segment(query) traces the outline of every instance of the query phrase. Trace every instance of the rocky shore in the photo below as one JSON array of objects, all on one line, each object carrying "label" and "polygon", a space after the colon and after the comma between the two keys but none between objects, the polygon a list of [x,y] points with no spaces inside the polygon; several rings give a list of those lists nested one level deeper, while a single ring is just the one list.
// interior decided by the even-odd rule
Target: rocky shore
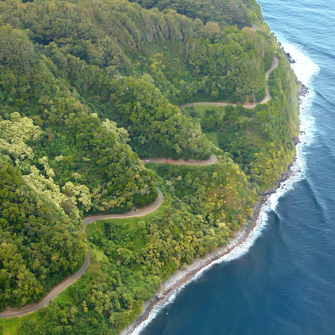
[{"label": "rocky shore", "polygon": [[230,253],[231,251],[244,242],[256,226],[262,207],[267,201],[268,197],[272,194],[275,193],[282,183],[292,176],[291,168],[295,160],[289,165],[289,166],[287,171],[282,174],[276,186],[272,189],[266,191],[261,195],[261,200],[254,205],[253,210],[253,219],[249,221],[247,225],[240,231],[236,232],[235,236],[226,246],[220,247],[208,254],[203,258],[195,259],[193,263],[189,265],[184,269],[177,270],[170,278],[163,282],[161,286],[156,293],[153,298],[145,302],[142,307],[143,311],[141,315],[126,328],[121,333],[121,335],[131,335],[136,328],[146,321],[154,309],[158,309],[166,304],[175,293],[194,278],[200,271],[210,266],[224,256]]},{"label": "rocky shore", "polygon": [[309,91],[307,87],[303,84],[302,83],[300,89],[299,93],[299,97],[300,99],[308,94]]},{"label": "rocky shore", "polygon": [[293,58],[291,54],[285,51],[284,47],[281,48],[285,54],[287,58],[290,63],[291,64],[297,63],[296,62]]},{"label": "rocky shore", "polygon": [[[293,174],[292,167],[296,160],[296,156],[288,167],[287,171],[282,174],[275,187],[264,192],[261,196],[261,200],[254,205],[253,210],[253,219],[249,221],[247,225],[240,231],[236,232],[235,236],[226,246],[220,247],[208,254],[203,258],[195,259],[193,263],[189,265],[184,269],[177,270],[169,279],[165,280],[152,298],[144,303],[142,307],[143,311],[136,320],[135,320],[119,334],[122,335],[130,335],[144,322],[148,319],[153,311],[165,305],[170,299],[176,293],[185,285],[193,279],[201,271],[215,263],[245,241],[256,226],[261,212],[262,206],[266,203],[269,196],[277,191],[281,184],[290,178]],[[299,106],[301,102],[301,99],[308,94],[309,90],[303,83],[298,90]],[[292,137],[295,146],[300,142],[299,137]],[[291,63],[296,63],[289,54],[284,51]]]}]

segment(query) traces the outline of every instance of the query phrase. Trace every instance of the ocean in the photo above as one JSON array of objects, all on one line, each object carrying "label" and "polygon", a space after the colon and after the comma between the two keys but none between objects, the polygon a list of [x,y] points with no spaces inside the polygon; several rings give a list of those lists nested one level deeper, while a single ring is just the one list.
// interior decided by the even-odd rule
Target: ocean
[{"label": "ocean", "polygon": [[173,297],[170,302],[150,316],[149,321],[132,333],[144,335],[278,335],[335,335],[335,130],[335,1],[317,0],[259,0],[266,22],[296,62],[293,66],[299,80],[309,88],[309,94],[302,100],[300,114],[301,128],[300,143],[297,147],[297,160],[294,166],[295,176],[283,184],[276,194],[272,195],[262,211],[256,229],[240,247],[198,276]]}]

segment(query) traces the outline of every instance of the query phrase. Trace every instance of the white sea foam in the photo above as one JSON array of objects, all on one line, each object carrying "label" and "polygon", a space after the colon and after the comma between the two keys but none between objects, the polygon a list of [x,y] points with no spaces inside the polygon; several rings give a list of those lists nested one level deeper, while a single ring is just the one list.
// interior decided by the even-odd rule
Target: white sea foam
[{"label": "white sea foam", "polygon": [[288,191],[293,189],[296,182],[301,180],[305,177],[306,165],[306,147],[313,141],[314,127],[314,119],[310,112],[311,104],[315,94],[313,90],[312,81],[313,76],[319,71],[319,67],[311,60],[300,46],[288,43],[284,41],[282,44],[286,52],[290,53],[295,62],[291,66],[300,81],[309,88],[309,93],[305,96],[301,98],[300,109],[300,142],[297,146],[296,160],[291,168],[292,175],[289,179],[282,183],[275,193],[270,195],[265,203],[262,207],[257,220],[255,227],[250,233],[246,239],[241,243],[238,239],[234,242],[237,246],[232,249],[229,253],[214,261],[200,270],[192,279],[181,286],[170,295],[166,296],[154,306],[146,320],[139,324],[136,328],[130,331],[125,332],[130,335],[139,335],[148,324],[155,318],[162,308],[173,302],[180,291],[189,283],[196,280],[200,277],[214,265],[219,263],[231,261],[240,257],[247,253],[256,240],[261,234],[268,221],[268,214],[271,210],[275,211],[279,198],[283,196]]}]

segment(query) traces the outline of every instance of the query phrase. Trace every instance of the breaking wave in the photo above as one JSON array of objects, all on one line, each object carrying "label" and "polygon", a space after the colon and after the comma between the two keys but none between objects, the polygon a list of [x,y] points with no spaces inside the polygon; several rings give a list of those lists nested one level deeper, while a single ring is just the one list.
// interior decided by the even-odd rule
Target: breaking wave
[{"label": "breaking wave", "polygon": [[152,309],[148,317],[135,328],[131,330],[128,328],[124,334],[135,335],[139,335],[144,329],[157,315],[166,305],[172,303],[180,291],[191,282],[196,280],[217,263],[228,262],[237,259],[246,254],[257,239],[262,234],[262,230],[266,227],[268,220],[268,212],[275,211],[279,199],[286,193],[294,188],[295,183],[305,178],[306,166],[306,155],[308,146],[312,143],[315,131],[314,124],[314,119],[311,113],[311,105],[315,95],[313,88],[312,79],[319,71],[319,66],[306,54],[301,46],[289,43],[284,40],[281,40],[282,45],[287,53],[289,53],[295,62],[291,66],[300,82],[308,87],[309,91],[306,95],[300,98],[300,112],[299,116],[300,122],[300,133],[299,138],[300,142],[296,147],[296,158],[291,168],[291,174],[290,178],[283,182],[274,194],[271,194],[261,208],[259,215],[254,228],[249,234],[247,238],[243,241],[236,240],[236,246],[227,254],[205,266],[194,275],[191,279],[158,302]]}]

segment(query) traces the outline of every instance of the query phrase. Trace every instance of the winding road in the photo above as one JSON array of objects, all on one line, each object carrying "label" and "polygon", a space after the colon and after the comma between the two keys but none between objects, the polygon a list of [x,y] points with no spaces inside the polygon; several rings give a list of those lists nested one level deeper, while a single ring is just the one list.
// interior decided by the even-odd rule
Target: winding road
[{"label": "winding road", "polygon": [[[183,107],[199,105],[207,105],[222,106],[226,106],[231,105],[236,107],[238,104],[229,103],[223,102],[195,102],[193,103],[188,103],[180,105],[179,106],[179,107]],[[266,95],[264,99],[260,102],[256,103],[247,103],[243,104],[243,107],[250,109],[252,109],[256,107],[256,106],[260,104],[264,104],[270,101],[271,100],[271,96],[268,87],[266,87]],[[279,63],[279,58],[275,57],[272,64],[271,68],[267,71],[265,75],[266,79],[268,79],[271,73],[278,67]]]},{"label": "winding road", "polygon": [[[20,317],[38,310],[45,306],[62,292],[79,279],[86,270],[90,264],[90,250],[88,249],[87,257],[81,267],[77,272],[65,279],[51,290],[48,294],[41,299],[38,303],[27,305],[21,308],[7,308],[4,312],[0,313],[0,318]],[[154,202],[140,209],[133,209],[132,211],[121,214],[111,214],[90,216],[83,219],[82,223],[85,231],[86,226],[94,221],[106,219],[120,219],[138,217],[144,216],[157,210],[163,202],[163,194],[157,187],[158,193],[158,197]],[[171,159],[157,159],[153,158],[142,160],[146,163],[150,162],[157,163],[168,163],[176,165],[209,165],[217,163],[217,158],[213,155],[207,160],[200,161],[194,160],[186,161],[180,160],[176,161]]]},{"label": "winding road", "polygon": [[176,165],[182,165],[193,166],[191,165],[202,166],[215,164],[218,162],[217,158],[213,155],[207,160],[202,160],[204,161],[196,160],[191,160],[187,161],[179,159],[180,160],[175,160],[160,158],[150,158],[143,160],[146,163],[170,163]]},{"label": "winding road", "polygon": [[[87,257],[79,270],[74,274],[65,279],[59,284],[52,289],[49,293],[36,304],[27,305],[21,308],[8,308],[0,314],[0,318],[20,317],[38,310],[45,306],[62,292],[79,279],[86,270],[90,264],[90,250],[88,249]],[[158,189],[158,197],[154,202],[140,209],[135,209],[129,212],[122,214],[111,214],[90,216],[83,219],[84,232],[87,225],[95,221],[105,219],[120,219],[145,216],[146,215],[153,212],[160,207],[163,202],[163,193]],[[191,160],[187,161],[183,160],[177,160],[158,158],[150,158],[142,160],[145,163],[167,163],[177,165],[200,166],[215,164],[217,163],[217,158],[213,155],[207,160],[200,161],[198,160]],[[220,102],[199,102],[195,103],[189,103],[178,106],[181,107],[196,105],[208,105],[225,106],[230,105],[237,106],[235,104]],[[244,104],[244,108],[253,108],[260,104],[265,104],[272,98],[267,87],[266,91],[267,93],[265,98],[261,102],[252,104]],[[267,80],[269,76],[278,66],[280,60],[275,56],[272,66],[265,74]]]}]

